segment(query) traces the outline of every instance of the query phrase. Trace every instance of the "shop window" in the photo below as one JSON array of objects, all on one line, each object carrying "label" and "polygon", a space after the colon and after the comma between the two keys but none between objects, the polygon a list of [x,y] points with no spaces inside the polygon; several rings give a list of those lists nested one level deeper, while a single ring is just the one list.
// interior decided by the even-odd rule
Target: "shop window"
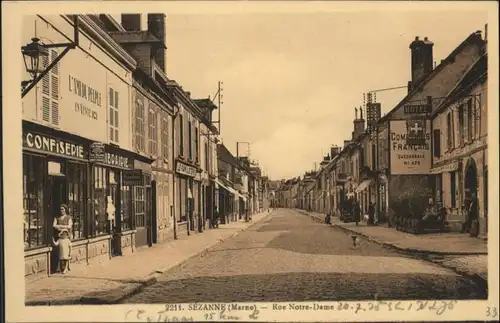
[{"label": "shop window", "polygon": [[161,141],[162,153],[162,157],[166,160],[168,160],[169,151],[168,150],[168,120],[167,118],[163,118],[161,124]]},{"label": "shop window", "polygon": [[115,212],[116,206],[118,185],[115,172],[112,170],[107,168],[96,166],[94,176],[95,185],[94,198],[95,209],[94,210],[95,214],[94,223],[95,223],[94,230],[94,235],[99,235],[108,234],[114,227],[116,213]]},{"label": "shop window", "polygon": [[135,140],[136,150],[141,152],[145,152],[145,115],[143,98],[139,96],[136,100],[135,119]]},{"label": "shop window", "polygon": [[27,249],[39,247],[47,244],[46,235],[46,219],[44,211],[44,175],[46,172],[44,158],[32,155],[23,155],[23,201],[24,217],[23,221],[24,225],[24,248]]},{"label": "shop window", "polygon": [[73,239],[77,240],[85,237],[85,232],[86,220],[85,216],[86,212],[86,187],[85,183],[87,182],[86,177],[86,164],[68,162],[67,170],[68,192],[68,205],[73,223]]},{"label": "shop window", "polygon": [[[60,87],[59,80],[59,62],[52,67],[52,68],[42,79],[42,120],[53,125],[58,126],[59,124],[59,91]],[[58,54],[57,50],[52,49],[50,52],[50,56],[42,56],[42,65],[45,70],[49,66],[50,62],[52,62],[57,58]]]},{"label": "shop window", "polygon": [[187,222],[187,214],[186,203],[185,205],[187,198],[187,188],[186,181],[182,179],[179,179],[179,188],[178,186],[179,192],[178,194],[179,198],[179,215],[178,222]]},{"label": "shop window", "polygon": [[134,199],[135,217],[136,227],[145,227],[146,225],[146,220],[145,199],[145,187],[143,186],[135,186],[134,189],[135,190]]},{"label": "shop window", "polygon": [[158,147],[157,138],[157,129],[158,131],[157,122],[157,116],[155,111],[151,109],[149,111],[148,120],[149,132],[148,130],[149,144],[149,153],[152,155],[156,156],[157,154]]},{"label": "shop window", "polygon": [[124,185],[122,180],[121,189],[121,207],[120,211],[121,221],[121,230],[124,231],[133,229],[132,204],[132,189],[130,186]]},{"label": "shop window", "polygon": [[113,89],[109,87],[109,101],[108,99],[109,105],[109,138],[111,142],[118,143],[119,141],[119,112],[118,114],[119,108],[119,94]]}]

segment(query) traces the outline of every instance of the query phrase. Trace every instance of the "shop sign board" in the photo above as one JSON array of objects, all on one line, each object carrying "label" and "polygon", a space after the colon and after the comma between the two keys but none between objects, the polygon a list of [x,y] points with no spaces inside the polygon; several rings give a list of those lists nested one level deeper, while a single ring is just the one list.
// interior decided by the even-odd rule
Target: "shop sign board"
[{"label": "shop sign board", "polygon": [[430,120],[414,120],[410,122],[407,120],[395,120],[390,122],[390,168],[391,174],[402,175],[429,174],[431,166],[431,161],[432,157],[430,147],[430,142],[431,138],[430,131]]},{"label": "shop sign board", "polygon": [[133,170],[129,170],[123,171],[122,176],[123,185],[130,186],[141,186],[144,184],[143,177],[143,171],[139,169],[135,169]]},{"label": "shop sign board", "polygon": [[197,172],[196,168],[183,163],[179,161],[177,161],[176,168],[176,172],[183,175],[195,178],[197,174]]},{"label": "shop sign board", "polygon": [[105,161],[105,147],[104,143],[97,142],[93,142],[90,146],[89,158],[90,162],[100,162],[104,163]]},{"label": "shop sign board", "polygon": [[53,137],[48,135],[38,133],[30,131],[23,131],[23,147],[32,150],[44,153],[66,157],[80,159],[85,159],[88,153],[85,149],[84,145],[75,143],[65,139]]}]

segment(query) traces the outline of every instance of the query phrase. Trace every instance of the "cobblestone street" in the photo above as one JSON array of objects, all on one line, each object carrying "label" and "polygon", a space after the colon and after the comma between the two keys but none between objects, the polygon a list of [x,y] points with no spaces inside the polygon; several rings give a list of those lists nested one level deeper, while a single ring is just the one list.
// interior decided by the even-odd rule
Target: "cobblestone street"
[{"label": "cobblestone street", "polygon": [[174,268],[158,278],[158,282],[145,288],[138,294],[126,299],[123,303],[150,303],[276,301],[348,300],[427,299],[483,299],[488,296],[472,281],[438,265],[411,258],[361,238],[357,247],[353,246],[351,236],[340,229],[332,227],[313,221],[309,217],[292,210],[278,209],[265,221],[253,226],[246,231],[212,248],[202,256],[194,257],[181,266]]}]

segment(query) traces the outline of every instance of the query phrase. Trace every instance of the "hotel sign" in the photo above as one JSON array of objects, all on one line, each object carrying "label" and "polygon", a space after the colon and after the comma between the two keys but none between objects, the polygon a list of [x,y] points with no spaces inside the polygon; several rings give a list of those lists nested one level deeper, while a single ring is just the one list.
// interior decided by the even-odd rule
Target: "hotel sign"
[{"label": "hotel sign", "polygon": [[179,161],[177,161],[176,168],[176,172],[183,175],[195,178],[197,174],[197,172],[196,168],[183,163]]},{"label": "hotel sign", "polygon": [[82,145],[58,138],[54,138],[49,136],[33,132],[23,132],[23,147],[36,151],[67,157],[81,159],[85,159],[86,153],[84,146]]}]

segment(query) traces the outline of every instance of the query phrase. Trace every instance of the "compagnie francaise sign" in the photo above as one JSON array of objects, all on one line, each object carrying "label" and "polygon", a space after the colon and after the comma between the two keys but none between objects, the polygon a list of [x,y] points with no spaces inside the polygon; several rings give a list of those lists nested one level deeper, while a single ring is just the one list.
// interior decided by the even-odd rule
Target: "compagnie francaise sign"
[{"label": "compagnie francaise sign", "polygon": [[392,174],[428,174],[430,170],[431,164],[430,138],[429,121],[424,120],[417,122],[409,122],[405,120],[399,120],[390,122],[390,165]]}]

